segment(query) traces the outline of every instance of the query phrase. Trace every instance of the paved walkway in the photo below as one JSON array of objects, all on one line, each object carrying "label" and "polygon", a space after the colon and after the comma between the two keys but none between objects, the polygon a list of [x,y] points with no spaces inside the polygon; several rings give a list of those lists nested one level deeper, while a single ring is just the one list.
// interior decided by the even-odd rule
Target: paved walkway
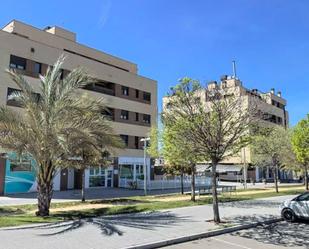
[{"label": "paved walkway", "polygon": [[212,249],[216,248],[225,249],[287,249],[285,248],[302,249],[309,248],[309,221],[303,221],[291,223],[290,223],[284,221],[280,222],[267,225],[261,225],[250,229],[242,230],[229,234],[227,234],[185,243],[173,245],[165,248],[168,249],[205,249],[203,248]]},{"label": "paved walkway", "polygon": [[[144,196],[144,190],[137,190],[118,188],[107,188],[99,187],[95,188],[86,189],[85,194],[87,200],[102,199],[107,198],[120,198],[134,196]],[[0,206],[16,205],[29,204],[37,204],[37,193],[33,192],[31,193],[14,194],[6,196],[0,196]],[[81,200],[81,190],[70,190],[66,191],[54,191],[52,202],[55,203],[60,202],[77,201]],[[178,189],[170,189],[168,190],[158,190],[148,191],[148,195],[155,195],[173,193],[178,193],[181,191]],[[189,189],[185,190],[189,192]]]},{"label": "paved walkway", "polygon": [[[118,198],[134,196],[140,196],[144,195],[144,190],[137,190],[118,188],[99,188],[94,188],[86,189],[86,199],[91,200],[95,199],[110,198]],[[0,206],[16,205],[29,204],[37,204],[37,193],[24,193],[22,194],[14,194],[6,196],[0,196]],[[81,190],[69,190],[67,191],[55,191],[53,197],[52,202],[63,202],[79,200],[81,199]],[[179,193],[181,189],[171,189],[167,190],[156,190],[148,191],[148,195],[153,195],[173,193]],[[239,189],[243,189],[243,185],[241,183],[231,182],[225,182],[221,181],[218,185],[225,186],[235,186]],[[273,187],[273,183],[269,183],[266,185],[262,183],[257,183],[254,185],[248,182],[248,188],[258,188]],[[283,184],[279,186],[290,186],[296,184]],[[190,189],[186,189],[184,190],[190,192]]]},{"label": "paved walkway", "polygon": [[[203,232],[217,228],[213,223],[208,221],[212,219],[212,205],[204,205],[200,206],[180,208],[159,212],[109,216],[93,219],[83,220],[77,221],[24,229],[0,229],[0,236],[1,240],[0,247],[7,249],[16,249],[20,248],[27,249],[80,249],[125,248],[131,246],[163,240]],[[279,215],[278,205],[283,201],[294,196],[283,196],[239,202],[234,202],[221,204],[220,209],[221,216],[226,220],[241,224],[264,219]]]}]

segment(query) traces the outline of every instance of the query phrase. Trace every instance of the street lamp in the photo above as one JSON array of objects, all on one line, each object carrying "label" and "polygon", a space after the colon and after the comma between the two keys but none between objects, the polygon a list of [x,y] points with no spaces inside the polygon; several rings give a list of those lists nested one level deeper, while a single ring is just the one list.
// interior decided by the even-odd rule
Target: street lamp
[{"label": "street lamp", "polygon": [[144,153],[144,193],[146,197],[147,194],[147,172],[146,157],[147,141],[150,141],[150,138],[148,137],[144,138],[143,138],[139,141],[144,142],[144,147],[143,145]]}]

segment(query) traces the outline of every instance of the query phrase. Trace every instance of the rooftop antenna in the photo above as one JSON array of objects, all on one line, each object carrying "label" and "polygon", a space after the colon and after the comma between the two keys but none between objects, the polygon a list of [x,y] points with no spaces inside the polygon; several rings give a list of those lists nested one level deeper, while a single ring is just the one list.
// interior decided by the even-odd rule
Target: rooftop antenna
[{"label": "rooftop antenna", "polygon": [[236,71],[236,64],[235,60],[232,61],[233,69],[233,77],[235,80],[237,76]]}]

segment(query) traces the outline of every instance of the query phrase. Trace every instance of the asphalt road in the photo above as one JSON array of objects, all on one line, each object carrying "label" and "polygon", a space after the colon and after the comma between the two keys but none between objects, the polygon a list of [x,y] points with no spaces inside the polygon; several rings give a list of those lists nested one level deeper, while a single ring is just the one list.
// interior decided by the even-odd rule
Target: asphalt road
[{"label": "asphalt road", "polygon": [[293,248],[294,249],[304,249],[309,248],[309,222],[300,222],[294,223],[280,222],[274,224],[262,226],[246,230],[239,231],[231,234],[227,234],[180,244],[175,245],[163,248],[170,249],[200,249],[204,248],[211,249],[215,248],[220,249],[281,249]]}]

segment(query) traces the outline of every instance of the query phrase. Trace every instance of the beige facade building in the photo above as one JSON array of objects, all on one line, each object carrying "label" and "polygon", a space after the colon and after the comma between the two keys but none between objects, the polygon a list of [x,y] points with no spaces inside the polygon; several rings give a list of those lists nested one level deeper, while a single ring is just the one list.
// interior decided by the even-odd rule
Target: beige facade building
[{"label": "beige facade building", "polygon": [[[44,75],[48,66],[53,64],[63,53],[66,58],[63,68],[63,78],[76,67],[82,66],[92,75],[101,81],[87,86],[82,91],[88,94],[90,98],[104,97],[106,105],[109,109],[115,132],[121,136],[127,145],[127,149],[119,151],[114,157],[114,164],[107,168],[93,169],[86,172],[86,187],[103,186],[111,187],[118,186],[123,177],[136,178],[143,175],[143,151],[140,139],[149,133],[151,125],[155,125],[157,121],[157,81],[139,75],[137,65],[133,63],[80,44],[76,40],[76,34],[72,32],[59,27],[48,27],[44,29],[39,29],[15,20],[5,26],[0,32],[0,105],[6,105],[22,113],[22,109],[15,100],[11,98],[10,94],[18,89],[5,72],[6,68],[13,68],[24,76],[38,92],[39,73]],[[62,172],[55,179],[55,189],[60,190],[80,188],[80,172],[70,169]],[[151,169],[150,162],[148,158],[148,173]]]},{"label": "beige facade building", "polygon": [[[286,109],[287,101],[282,96],[281,91],[275,92],[275,89],[270,89],[270,91],[265,93],[261,92],[257,89],[247,89],[237,77],[225,75],[221,77],[220,82],[213,81],[207,84],[207,88],[203,89],[199,94],[206,107],[208,102],[207,97],[207,91],[209,90],[216,89],[223,90],[226,95],[234,95],[240,97],[243,108],[252,109],[250,108],[258,109],[260,120],[259,122],[263,123],[266,125],[280,125],[287,128],[289,123],[288,113]],[[243,149],[240,153],[232,157],[227,158],[218,165],[217,169],[220,174],[220,178],[226,180],[239,180],[243,179],[243,169],[245,164],[249,168],[247,178],[255,181],[259,181],[264,178],[267,179],[272,179],[272,172],[268,168],[250,167],[252,164],[252,160],[249,146]],[[197,167],[197,171],[202,171],[209,170],[210,166],[206,163],[200,163]],[[163,110],[168,107],[169,97],[164,97],[163,102]],[[285,172],[281,172],[281,178],[286,178],[287,176]]]}]

